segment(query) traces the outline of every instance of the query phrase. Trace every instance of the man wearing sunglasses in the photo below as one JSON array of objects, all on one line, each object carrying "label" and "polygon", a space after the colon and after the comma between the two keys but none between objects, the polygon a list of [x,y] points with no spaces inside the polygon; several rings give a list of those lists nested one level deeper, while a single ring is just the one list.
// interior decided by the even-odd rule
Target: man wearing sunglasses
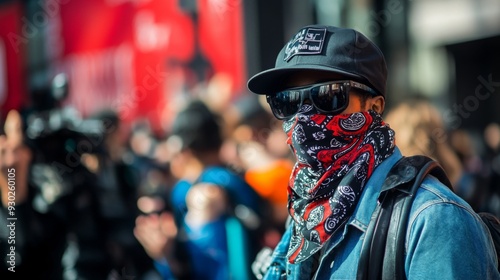
[{"label": "man wearing sunglasses", "polygon": [[[382,119],[385,101],[387,70],[385,59],[379,48],[365,36],[355,30],[327,26],[313,25],[304,27],[283,47],[277,57],[275,67],[257,74],[249,80],[248,87],[253,93],[265,95],[275,117],[283,121],[283,128],[288,136],[287,142],[297,160],[288,185],[288,208],[291,219],[290,225],[264,267],[260,268],[264,279],[355,279],[363,241],[372,214],[377,204],[378,195],[390,169],[402,156],[395,143],[395,133]],[[404,264],[406,277],[412,279],[498,279],[497,260],[490,236],[473,210],[450,190],[433,177],[427,177],[413,203],[407,232]]]}]

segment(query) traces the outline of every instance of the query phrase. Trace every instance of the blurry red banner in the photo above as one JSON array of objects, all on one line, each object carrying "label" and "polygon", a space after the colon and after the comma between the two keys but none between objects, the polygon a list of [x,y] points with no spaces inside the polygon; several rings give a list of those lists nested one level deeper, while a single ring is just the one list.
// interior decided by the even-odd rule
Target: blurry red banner
[{"label": "blurry red banner", "polygon": [[127,123],[140,118],[148,119],[155,130],[163,130],[172,117],[176,107],[176,101],[191,93],[186,89],[219,73],[227,74],[232,80],[231,92],[236,93],[245,88],[245,73],[243,39],[243,21],[240,0],[198,0],[195,9],[182,9],[179,2],[175,0],[91,0],[85,1],[63,0],[47,1],[45,10],[49,18],[46,39],[49,56],[53,62],[55,72],[64,72],[69,76],[70,94],[67,102],[80,110],[84,116],[104,108],[116,109]]},{"label": "blurry red banner", "polygon": [[20,20],[23,15],[23,6],[16,2],[0,4],[0,94],[0,105],[1,117],[4,118],[10,109],[19,109],[23,101],[26,97],[24,82],[26,80],[24,75],[23,62],[24,49],[16,43],[23,44],[17,39],[22,37],[21,22]]}]

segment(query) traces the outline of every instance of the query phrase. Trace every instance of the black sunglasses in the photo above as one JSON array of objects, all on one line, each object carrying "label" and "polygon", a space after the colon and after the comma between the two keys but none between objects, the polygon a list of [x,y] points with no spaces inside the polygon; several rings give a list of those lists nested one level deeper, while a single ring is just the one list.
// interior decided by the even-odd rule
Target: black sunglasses
[{"label": "black sunglasses", "polygon": [[296,114],[306,98],[310,100],[312,104],[319,112],[333,115],[338,114],[347,108],[349,101],[349,93],[351,88],[359,89],[369,93],[374,96],[378,95],[376,91],[366,85],[350,80],[344,80],[342,81],[333,81],[315,84],[309,86],[287,89],[267,96],[267,101],[269,104],[275,117],[281,120],[286,120]]}]

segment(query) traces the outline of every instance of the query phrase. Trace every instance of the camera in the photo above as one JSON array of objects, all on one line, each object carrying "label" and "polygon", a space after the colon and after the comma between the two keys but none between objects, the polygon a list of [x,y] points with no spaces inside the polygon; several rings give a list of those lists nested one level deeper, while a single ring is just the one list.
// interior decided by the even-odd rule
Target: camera
[{"label": "camera", "polygon": [[31,92],[32,107],[25,115],[25,127],[26,143],[32,150],[33,156],[30,180],[37,193],[34,199],[34,208],[40,212],[49,212],[61,198],[75,193],[82,184],[78,181],[80,177],[88,177],[87,170],[80,161],[83,154],[102,154],[104,150],[104,125],[101,120],[83,119],[77,110],[70,106],[65,106],[64,102],[69,93],[68,77],[64,74],[58,74],[46,85],[34,88]]},{"label": "camera", "polygon": [[43,155],[41,160],[48,161],[54,160],[63,163],[67,162],[67,153],[74,153],[81,154],[85,152],[90,152],[95,153],[101,151],[104,129],[104,125],[100,120],[83,119],[75,108],[68,106],[63,106],[64,101],[68,95],[69,91],[68,77],[64,74],[58,74],[52,80],[50,85],[33,89],[31,93],[32,108],[26,117],[26,134],[28,143],[34,150],[36,154],[42,153]]}]

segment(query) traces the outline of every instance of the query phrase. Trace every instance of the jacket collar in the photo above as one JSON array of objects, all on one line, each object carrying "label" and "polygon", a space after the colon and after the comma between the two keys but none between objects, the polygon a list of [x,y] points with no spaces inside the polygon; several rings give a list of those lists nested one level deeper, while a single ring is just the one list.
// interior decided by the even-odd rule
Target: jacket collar
[{"label": "jacket collar", "polygon": [[402,156],[398,148],[396,147],[392,155],[385,160],[376,168],[365,186],[357,206],[353,214],[347,223],[365,232],[370,221],[373,212],[377,204],[377,199],[386,177],[392,167]]}]

